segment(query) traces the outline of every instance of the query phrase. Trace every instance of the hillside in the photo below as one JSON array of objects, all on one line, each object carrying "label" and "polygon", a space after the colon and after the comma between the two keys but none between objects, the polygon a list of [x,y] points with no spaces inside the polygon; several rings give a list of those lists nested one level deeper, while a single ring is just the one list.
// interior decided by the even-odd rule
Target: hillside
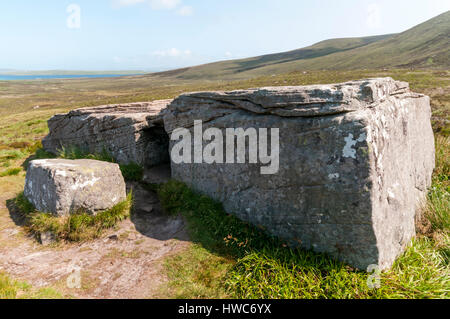
[{"label": "hillside", "polygon": [[450,67],[450,10],[402,33],[359,38],[347,38],[326,40],[305,48],[279,53],[244,59],[219,62],[165,72],[155,73],[154,75],[165,77],[175,77],[185,79],[210,79],[219,78],[223,79],[246,78],[256,76],[285,73],[291,71],[314,70],[343,70],[388,68],[436,68],[445,69]]}]

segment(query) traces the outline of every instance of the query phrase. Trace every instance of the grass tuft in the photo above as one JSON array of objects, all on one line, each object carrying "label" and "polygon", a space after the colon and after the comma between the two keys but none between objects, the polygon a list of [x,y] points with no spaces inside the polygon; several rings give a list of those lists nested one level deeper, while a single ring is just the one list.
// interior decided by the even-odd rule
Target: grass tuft
[{"label": "grass tuft", "polygon": [[144,173],[144,171],[143,167],[137,164],[132,162],[133,163],[125,164],[121,164],[120,167],[123,176],[126,180],[131,181],[141,181],[143,177]]},{"label": "grass tuft", "polygon": [[16,160],[21,159],[25,157],[25,154],[20,150],[0,150],[0,161],[11,160]]},{"label": "grass tuft", "polygon": [[[325,255],[299,249],[288,248],[280,241],[224,212],[220,203],[196,193],[180,182],[172,181],[158,187],[158,194],[165,211],[170,214],[183,214],[187,219],[191,236],[195,243],[188,251],[172,258],[166,262],[170,278],[169,287],[176,296],[184,298],[209,297],[259,298],[450,298],[450,181],[450,145],[448,137],[436,136],[436,167],[424,215],[432,228],[432,235],[416,237],[402,256],[398,258],[390,270],[381,274],[379,289],[370,289],[367,284],[368,274],[351,268]],[[212,267],[201,267],[198,273],[199,265],[215,265]]]},{"label": "grass tuft", "polygon": [[[227,296],[235,298],[269,299],[274,298],[434,298],[449,297],[450,289],[447,245],[437,248],[438,242],[427,238],[418,238],[398,261],[391,270],[381,275],[381,288],[372,290],[367,286],[368,273],[356,270],[323,254],[297,249],[288,248],[283,242],[266,234],[259,229],[241,221],[235,217],[225,213],[220,203],[191,190],[185,184],[175,181],[170,181],[158,188],[158,194],[164,209],[170,214],[182,214],[187,219],[190,233],[195,245],[183,255],[167,260],[167,268],[172,281],[168,284],[178,297],[195,298],[201,296]],[[215,264],[213,268],[206,267],[201,276],[195,270],[202,264]]]},{"label": "grass tuft", "polygon": [[[114,163],[116,162],[113,156],[104,148],[101,153],[90,153],[81,149],[77,147],[69,147],[67,148],[62,148],[58,154],[58,158],[71,159],[89,159],[102,161]],[[141,181],[143,177],[144,170],[142,166],[132,162],[127,164],[119,164],[123,176],[125,180],[132,181]]]},{"label": "grass tuft", "polygon": [[10,168],[0,173],[0,177],[11,176],[15,176],[19,175],[22,170],[21,168]]},{"label": "grass tuft", "polygon": [[428,195],[428,200],[425,212],[425,217],[430,221],[433,231],[438,233],[442,232],[450,236],[450,138],[437,135],[436,140],[436,166],[433,178],[432,187]]},{"label": "grass tuft", "polygon": [[[432,120],[434,132],[439,134],[436,144],[437,164],[426,215],[433,223],[434,236],[417,238],[406,253],[399,258],[390,272],[383,274],[380,289],[375,292],[365,288],[360,276],[364,275],[345,268],[340,272],[335,269],[333,273],[325,271],[321,265],[313,272],[315,265],[322,257],[316,259],[310,253],[308,261],[295,267],[290,262],[298,262],[298,256],[291,259],[282,246],[276,254],[271,248],[261,249],[256,245],[245,248],[237,246],[244,241],[238,235],[247,225],[243,223],[234,224],[215,202],[203,198],[198,212],[195,208],[195,200],[187,207],[182,206],[184,200],[193,196],[191,192],[175,185],[167,194],[166,205],[172,213],[181,213],[192,216],[188,218],[192,238],[197,242],[186,251],[167,260],[170,289],[177,295],[185,298],[235,296],[289,296],[288,286],[296,292],[301,284],[306,288],[290,295],[295,298],[307,298],[312,295],[321,296],[324,290],[335,296],[351,295],[356,298],[410,298],[419,297],[428,298],[449,297],[449,270],[450,243],[448,235],[448,203],[449,151],[450,113],[448,93],[449,81],[449,71],[417,70],[404,70],[304,71],[290,68],[289,73],[257,77],[230,82],[224,81],[198,81],[144,77],[123,79],[118,88],[117,81],[86,79],[63,81],[18,81],[4,82],[0,99],[0,161],[2,168],[18,167],[25,158],[35,153],[34,158],[52,158],[56,156],[42,150],[41,140],[48,131],[46,121],[52,115],[80,107],[114,103],[136,102],[172,98],[184,92],[216,90],[229,90],[268,86],[289,85],[303,85],[323,83],[336,83],[365,78],[390,76],[398,80],[409,82],[412,90],[430,96],[433,111]],[[23,186],[23,180],[2,178],[0,184],[3,193],[18,192]],[[0,275],[0,287],[13,287],[20,299],[23,289]],[[341,286],[353,278],[355,282],[351,285],[353,292]],[[259,289],[257,280],[266,280],[268,289]],[[41,110],[32,110],[34,105],[41,105]],[[0,298],[10,293],[6,293],[0,288]],[[267,242],[263,239],[260,246],[266,246]],[[333,278],[326,287],[327,278]],[[27,210],[27,203],[22,203],[23,208]],[[160,192],[168,191],[168,186]],[[221,225],[216,225],[215,217]],[[280,278],[286,281],[285,286]]]},{"label": "grass tuft", "polygon": [[78,242],[85,241],[97,238],[101,235],[103,231],[115,227],[121,221],[129,217],[132,206],[133,196],[131,192],[127,196],[126,200],[105,211],[100,212],[96,215],[92,215],[84,212],[81,212],[64,217],[57,217],[51,214],[36,211],[32,204],[28,201],[22,193],[17,196],[14,202],[16,206],[25,218],[25,224],[28,230],[33,234],[38,236],[42,233],[50,232],[56,241],[65,241]]},{"label": "grass tuft", "polygon": [[33,290],[30,284],[16,281],[11,279],[5,274],[0,272],[0,299],[61,299],[62,295],[52,289],[48,288],[42,288],[38,290]]},{"label": "grass tuft", "polygon": [[1,273],[0,274],[0,299],[15,299],[17,295],[18,288],[10,279],[10,278],[5,275]]},{"label": "grass tuft", "polygon": [[102,161],[109,162],[115,162],[114,158],[106,151],[108,150],[103,149],[102,152],[96,153],[91,153],[80,148],[76,147],[62,147],[60,151],[58,152],[57,157],[65,159],[69,159],[73,160],[78,159],[89,159]]}]

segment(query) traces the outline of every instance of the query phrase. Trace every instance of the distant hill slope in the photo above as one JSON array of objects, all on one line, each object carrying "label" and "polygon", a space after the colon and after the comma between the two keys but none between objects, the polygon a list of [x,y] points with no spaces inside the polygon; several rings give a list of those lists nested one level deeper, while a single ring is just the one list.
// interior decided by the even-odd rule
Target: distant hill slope
[{"label": "distant hill slope", "polygon": [[246,78],[254,76],[283,73],[292,71],[329,69],[333,70],[370,69],[390,67],[403,68],[407,67],[422,68],[450,68],[450,10],[440,15],[402,33],[396,34],[357,38],[349,38],[326,40],[305,48],[279,53],[244,59],[219,62],[165,72],[155,73],[155,75],[188,79],[239,78]]}]

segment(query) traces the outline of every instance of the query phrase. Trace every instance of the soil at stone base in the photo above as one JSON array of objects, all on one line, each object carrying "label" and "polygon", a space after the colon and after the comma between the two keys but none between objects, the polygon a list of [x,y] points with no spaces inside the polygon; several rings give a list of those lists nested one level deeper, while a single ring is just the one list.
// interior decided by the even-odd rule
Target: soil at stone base
[{"label": "soil at stone base", "polygon": [[[183,218],[179,216],[171,217],[163,213],[156,193],[143,188],[139,183],[132,183],[127,186],[133,189],[135,204],[130,218],[124,221],[115,229],[104,233],[101,238],[81,244],[62,244],[43,246],[33,238],[25,234],[14,213],[0,214],[0,270],[5,272],[15,279],[29,282],[34,288],[53,287],[67,297],[82,298],[157,298],[164,284],[167,280],[163,263],[165,258],[186,248],[190,243]],[[145,171],[145,181],[159,183],[167,180],[170,175],[170,169],[168,165]],[[0,198],[1,211],[6,210],[5,198]]]}]

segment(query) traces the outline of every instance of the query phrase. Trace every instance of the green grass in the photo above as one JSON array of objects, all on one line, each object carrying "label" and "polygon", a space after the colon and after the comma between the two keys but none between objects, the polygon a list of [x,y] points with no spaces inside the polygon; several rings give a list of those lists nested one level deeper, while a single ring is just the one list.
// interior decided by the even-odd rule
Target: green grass
[{"label": "green grass", "polygon": [[20,168],[10,168],[0,173],[0,177],[11,176],[15,176],[19,174],[23,170]]},{"label": "green grass", "polygon": [[[26,167],[31,160],[41,159],[58,158],[74,160],[81,159],[89,159],[114,163],[117,161],[105,150],[98,153],[93,153],[87,152],[77,147],[63,147],[56,155],[48,152],[41,148],[38,148],[35,153],[35,154],[29,157],[23,166]],[[127,164],[120,164],[119,166],[121,170],[123,176],[125,180],[130,181],[141,181],[144,173],[143,167],[136,163],[131,162]]]},{"label": "green grass", "polygon": [[[450,274],[448,266],[448,250],[436,249],[438,243],[425,237],[414,240],[411,246],[396,262],[390,271],[382,274],[380,289],[370,289],[367,284],[368,273],[354,269],[325,255],[299,249],[290,249],[282,242],[224,212],[220,204],[204,196],[190,190],[181,182],[171,181],[159,188],[158,193],[164,208],[170,214],[181,213],[188,219],[190,235],[195,244],[189,251],[168,261],[167,268],[172,277],[170,285],[176,296],[187,298],[226,296],[236,298],[424,298],[448,298],[450,293]],[[208,270],[198,272],[198,265],[208,265],[199,267]]]},{"label": "green grass", "polygon": [[19,150],[1,150],[0,153],[0,160],[15,160],[20,159],[25,157],[24,153]]},{"label": "green grass", "polygon": [[230,297],[228,293],[223,287],[223,280],[230,268],[234,262],[232,259],[228,259],[220,255],[212,253],[198,244],[195,244],[187,250],[170,257],[165,262],[165,269],[170,280],[168,284],[161,290],[160,295],[165,298],[188,299],[196,298],[215,299]]},{"label": "green grass", "polygon": [[429,199],[427,204],[426,217],[431,223],[433,230],[438,231],[450,232],[450,190],[448,186],[444,186],[444,184],[436,182],[433,185],[428,195]]},{"label": "green grass", "polygon": [[56,241],[67,241],[78,242],[85,241],[97,238],[101,235],[103,231],[115,227],[121,221],[129,217],[133,200],[132,193],[129,193],[126,200],[109,209],[93,215],[84,212],[80,212],[64,217],[57,217],[51,214],[36,211],[32,204],[28,201],[21,192],[15,199],[14,203],[24,217],[26,227],[30,233],[38,236],[42,233],[50,232]]},{"label": "green grass", "polygon": [[56,155],[58,158],[75,160],[78,159],[89,159],[110,162],[114,162],[114,158],[105,150],[99,153],[90,153],[83,150],[77,147],[62,147],[58,154]]},{"label": "green grass", "polygon": [[141,181],[143,177],[144,171],[143,167],[138,164],[131,162],[133,163],[125,164],[121,164],[120,167],[122,174],[126,180],[131,181]]},{"label": "green grass", "polygon": [[436,140],[437,156],[437,166],[433,179],[433,183],[425,213],[432,226],[432,232],[427,236],[420,235],[414,240],[404,254],[398,258],[391,269],[381,274],[381,285],[379,289],[370,289],[367,284],[368,273],[356,270],[323,254],[297,249],[288,248],[284,243],[264,233],[259,229],[241,221],[235,217],[224,212],[221,204],[191,190],[182,183],[173,180],[159,187],[158,194],[164,209],[169,214],[182,214],[188,221],[190,235],[195,244],[187,251],[168,260],[166,264],[170,280],[169,289],[174,297],[187,298],[219,298],[223,297],[242,298],[338,298],[450,298],[450,236],[449,213],[450,209],[449,168],[449,138],[438,136]]},{"label": "green grass", "polygon": [[[113,156],[112,156],[105,150],[99,153],[92,153],[86,152],[76,147],[70,147],[68,148],[62,148],[57,157],[67,159],[90,159],[109,162],[115,163],[116,162]],[[136,163],[131,162],[127,164],[119,164],[123,177],[128,181],[141,181],[143,176],[144,171],[143,167]]]},{"label": "green grass", "polygon": [[432,187],[429,193],[427,205],[425,211],[426,218],[430,221],[432,228],[435,232],[442,232],[450,236],[450,138],[437,135],[436,140],[436,168],[433,177]]},{"label": "green grass", "polygon": [[38,290],[33,289],[32,286],[26,283],[13,280],[5,274],[0,272],[0,299],[61,299],[62,295],[50,288],[42,288]]},{"label": "green grass", "polygon": [[[175,187],[164,195],[170,212],[187,214],[191,233],[195,241],[191,248],[172,257],[166,262],[169,282],[165,296],[190,298],[203,297],[283,296],[296,298],[349,296],[357,298],[432,298],[449,296],[449,267],[450,245],[448,237],[449,191],[449,153],[448,138],[450,131],[450,79],[448,70],[375,69],[342,71],[304,71],[301,67],[290,67],[286,70],[270,70],[270,74],[254,72],[237,74],[241,79],[230,81],[218,80],[185,80],[170,76],[143,76],[109,79],[83,79],[69,80],[0,82],[0,173],[10,168],[25,167],[29,160],[35,158],[51,158],[56,156],[44,151],[40,142],[48,131],[46,122],[52,115],[80,107],[114,103],[146,101],[174,97],[184,92],[212,90],[230,90],[264,86],[301,85],[342,82],[372,77],[390,76],[397,80],[410,82],[411,90],[431,96],[433,130],[437,135],[437,166],[425,214],[432,225],[429,237],[421,236],[413,242],[411,248],[400,257],[390,272],[383,274],[379,291],[368,291],[363,284],[367,274],[335,266],[327,266],[331,271],[326,271],[326,265],[332,263],[325,256],[301,252],[307,261],[325,259],[318,265],[313,262],[304,262],[300,273],[289,262],[298,262],[298,257],[289,257],[292,251],[279,246],[263,249],[257,245],[244,245],[249,225],[227,221],[230,217],[224,213],[218,204],[207,203],[208,199],[201,198],[197,209],[211,213],[210,218],[188,217],[192,212],[184,211],[183,200],[191,194],[182,187]],[[0,177],[0,188],[5,196],[14,197],[23,187],[23,174]],[[310,289],[299,295],[288,292],[285,288],[289,285],[294,291],[304,285]],[[137,170],[131,167],[128,178],[138,178]],[[266,280],[269,289],[262,289],[257,283]],[[219,220],[225,216],[224,224],[217,225],[216,216]],[[8,210],[2,210],[3,217],[7,218]],[[341,287],[347,283],[352,289]],[[195,212],[195,201],[190,208]],[[261,240],[263,247],[267,244],[266,240]],[[39,109],[32,109],[36,105],[40,105]],[[22,297],[20,290],[17,297]]]},{"label": "green grass", "polygon": [[[436,130],[450,131],[450,103],[448,91],[449,82],[448,71],[397,69],[376,69],[341,71],[331,70],[323,71],[319,70],[306,72],[301,68],[290,68],[284,70],[274,71],[267,74],[254,74],[238,73],[239,78],[233,80],[220,78],[214,80],[196,79],[185,80],[172,76],[161,76],[155,75],[108,79],[85,79],[41,81],[0,81],[0,87],[4,88],[0,93],[0,151],[3,147],[8,148],[10,143],[18,141],[25,141],[32,144],[41,140],[48,132],[46,121],[52,114],[66,112],[74,108],[100,105],[104,104],[148,101],[173,98],[184,92],[215,90],[224,90],[243,89],[262,86],[303,85],[323,83],[335,83],[374,77],[390,76],[397,80],[408,81],[414,91],[431,96],[433,109],[433,121]],[[42,107],[37,110],[32,108],[37,105]]]}]

